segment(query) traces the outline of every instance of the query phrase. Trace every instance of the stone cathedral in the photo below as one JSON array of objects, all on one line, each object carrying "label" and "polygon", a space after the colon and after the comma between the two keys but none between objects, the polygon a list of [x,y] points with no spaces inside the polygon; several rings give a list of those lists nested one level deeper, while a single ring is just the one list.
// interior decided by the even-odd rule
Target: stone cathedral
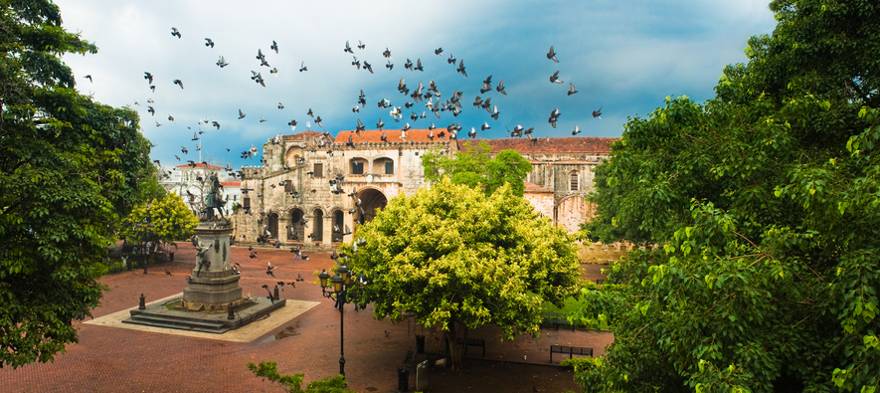
[{"label": "stone cathedral", "polygon": [[259,236],[269,242],[310,247],[332,247],[334,243],[350,240],[359,222],[369,221],[390,199],[400,194],[411,195],[420,187],[429,185],[424,179],[421,156],[431,150],[451,155],[463,148],[463,144],[484,141],[491,147],[493,153],[506,149],[516,150],[532,163],[532,169],[525,180],[525,198],[542,214],[569,231],[576,231],[580,224],[592,216],[593,210],[584,198],[593,188],[594,167],[608,156],[614,138],[572,137],[526,139],[522,138],[459,140],[452,138],[444,129],[403,131],[399,130],[342,131],[334,138],[322,133],[309,131],[272,138],[263,145],[262,166],[242,168],[241,207],[232,215],[235,241],[245,243],[256,242]]}]

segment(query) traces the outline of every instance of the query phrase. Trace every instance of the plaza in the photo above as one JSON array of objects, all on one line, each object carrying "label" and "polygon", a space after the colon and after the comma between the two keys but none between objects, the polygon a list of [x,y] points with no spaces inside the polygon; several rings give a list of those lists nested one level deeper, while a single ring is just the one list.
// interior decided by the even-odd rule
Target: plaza
[{"label": "plaza", "polygon": [[[306,261],[296,258],[288,249],[256,248],[258,258],[250,259],[247,247],[232,247],[231,259],[242,265],[241,285],[245,295],[266,296],[261,284],[273,284],[278,280],[293,281],[298,274],[306,278],[294,288],[285,287],[281,295],[289,303],[265,320],[222,334],[200,333],[107,322],[106,316],[136,307],[141,292],[149,302],[180,294],[195,263],[195,250],[190,243],[179,242],[174,262],[152,267],[146,276],[140,269],[108,275],[100,280],[108,288],[91,318],[76,324],[80,342],[71,345],[51,363],[0,369],[0,387],[11,392],[242,392],[282,392],[281,388],[250,373],[246,367],[248,362],[275,361],[283,373],[304,373],[307,381],[333,375],[337,369],[339,350],[339,314],[330,301],[322,297],[315,272],[334,266],[328,255],[315,253]],[[489,379],[498,391],[531,392],[533,386],[545,393],[577,388],[568,369],[550,363],[549,345],[555,344],[593,347],[598,357],[612,340],[611,333],[545,329],[539,338],[521,337],[512,342],[501,342],[493,329],[482,329],[469,334],[486,340],[486,356],[482,357],[479,350],[471,350],[460,373],[434,368],[422,371],[432,392],[481,391]],[[349,305],[345,313],[345,347],[347,383],[357,392],[397,392],[397,369],[403,365],[407,354],[415,351],[415,334],[426,334],[428,352],[441,352],[440,337],[425,331],[408,321],[395,323],[373,319],[370,307],[357,313]],[[264,274],[267,261],[276,266],[276,279]],[[415,374],[410,374],[409,389],[415,388]],[[281,320],[274,319],[276,314],[283,314]],[[271,320],[270,327],[262,323]]]}]

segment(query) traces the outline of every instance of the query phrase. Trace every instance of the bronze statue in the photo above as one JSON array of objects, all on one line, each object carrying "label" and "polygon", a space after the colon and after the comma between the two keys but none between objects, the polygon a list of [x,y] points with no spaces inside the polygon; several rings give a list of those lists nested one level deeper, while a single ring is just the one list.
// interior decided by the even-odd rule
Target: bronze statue
[{"label": "bronze statue", "polygon": [[211,260],[206,256],[207,252],[210,248],[210,245],[204,245],[199,241],[198,236],[194,235],[192,238],[192,244],[196,247],[197,253],[197,266],[196,277],[200,276],[200,272],[205,268],[209,268],[211,265]]},{"label": "bronze statue", "polygon": [[214,211],[215,207],[221,218],[225,218],[223,211],[224,202],[220,190],[222,187],[216,173],[212,173],[209,178],[210,188],[205,199],[205,207],[203,215],[207,221],[215,220]]}]

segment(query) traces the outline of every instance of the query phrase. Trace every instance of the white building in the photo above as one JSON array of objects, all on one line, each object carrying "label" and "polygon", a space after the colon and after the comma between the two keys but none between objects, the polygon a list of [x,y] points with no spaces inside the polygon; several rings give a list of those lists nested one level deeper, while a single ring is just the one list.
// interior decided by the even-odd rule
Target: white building
[{"label": "white building", "polygon": [[[223,167],[218,166],[205,163],[196,163],[194,164],[183,164],[173,167],[168,178],[160,179],[160,183],[166,191],[179,195],[192,210],[198,211],[204,203],[204,197],[208,190],[209,186],[208,180],[212,174],[216,174],[223,184],[225,177],[225,171]],[[231,213],[231,204],[227,203],[227,212]],[[236,191],[239,200],[240,198],[240,191]]]},{"label": "white building", "polygon": [[237,203],[240,207],[242,203],[241,199],[242,197],[241,190],[241,181],[237,180],[226,180],[221,182],[223,194],[225,199],[224,214],[228,216],[232,214],[233,208]]}]

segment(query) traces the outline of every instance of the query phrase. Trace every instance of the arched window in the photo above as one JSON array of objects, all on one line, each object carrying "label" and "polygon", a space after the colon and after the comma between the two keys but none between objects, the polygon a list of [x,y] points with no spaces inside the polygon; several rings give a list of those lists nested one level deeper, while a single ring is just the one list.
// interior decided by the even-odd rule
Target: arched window
[{"label": "arched window", "polygon": [[394,175],[394,162],[391,158],[383,157],[373,160],[372,173],[375,174]]},{"label": "arched window", "polygon": [[359,175],[363,175],[365,173],[367,161],[362,158],[352,158],[350,161],[351,174]]},{"label": "arched window", "polygon": [[267,233],[269,239],[278,239],[278,214],[273,212],[268,214],[268,218]]},{"label": "arched window", "polygon": [[303,241],[305,228],[304,212],[298,208],[293,208],[290,213],[290,222],[288,225],[288,241]]},{"label": "arched window", "polygon": [[579,178],[577,170],[570,173],[570,191],[578,191],[579,189]]},{"label": "arched window", "polygon": [[333,221],[332,242],[339,242],[343,241],[344,231],[344,214],[342,210],[335,210],[333,213]]}]

